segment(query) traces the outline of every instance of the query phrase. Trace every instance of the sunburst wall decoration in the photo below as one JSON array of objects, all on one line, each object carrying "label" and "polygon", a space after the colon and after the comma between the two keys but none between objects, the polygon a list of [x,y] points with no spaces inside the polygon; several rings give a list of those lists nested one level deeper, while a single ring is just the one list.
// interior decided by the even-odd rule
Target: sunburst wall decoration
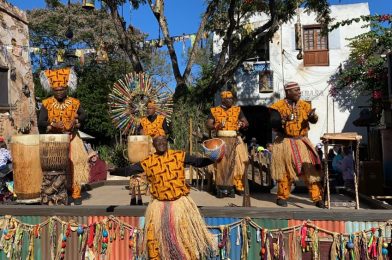
[{"label": "sunburst wall decoration", "polygon": [[120,130],[123,135],[132,135],[137,134],[137,130],[140,123],[141,118],[146,115],[146,105],[148,101],[152,101],[156,103],[157,109],[157,113],[163,115],[170,121],[170,117],[173,110],[172,92],[165,84],[152,84],[150,76],[145,73],[139,73],[133,72],[127,74],[121,79],[114,83],[109,98],[110,116],[116,128]]}]

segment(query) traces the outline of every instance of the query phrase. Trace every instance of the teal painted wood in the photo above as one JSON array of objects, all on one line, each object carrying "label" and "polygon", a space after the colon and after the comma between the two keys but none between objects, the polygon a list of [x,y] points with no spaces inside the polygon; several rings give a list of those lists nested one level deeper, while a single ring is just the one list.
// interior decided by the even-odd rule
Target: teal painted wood
[{"label": "teal painted wood", "polygon": [[[26,224],[37,225],[35,224],[40,224],[42,221],[42,217],[38,216],[20,216],[15,218],[19,219],[22,222]],[[34,243],[34,258],[35,260],[39,260],[43,259],[42,256],[41,243],[41,239],[39,238],[35,238]],[[29,239],[30,239],[29,235],[25,232],[23,237],[22,258],[22,259],[26,259],[28,253],[29,243]]]},{"label": "teal painted wood", "polygon": [[[274,219],[253,219],[253,221],[257,223],[260,226],[264,228],[271,229],[275,229],[284,228],[288,227],[288,220]],[[256,235],[256,229],[255,229],[251,227],[250,230],[251,230],[250,235],[251,235],[250,240],[250,247],[248,253],[248,259],[250,260],[261,259],[260,252],[260,242],[257,242]]]}]

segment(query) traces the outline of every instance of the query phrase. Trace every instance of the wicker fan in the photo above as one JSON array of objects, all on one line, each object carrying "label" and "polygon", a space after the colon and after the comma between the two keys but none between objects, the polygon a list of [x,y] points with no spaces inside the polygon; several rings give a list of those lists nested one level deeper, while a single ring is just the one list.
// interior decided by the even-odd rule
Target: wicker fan
[{"label": "wicker fan", "polygon": [[130,135],[135,134],[140,123],[141,117],[145,116],[146,110],[146,105],[148,101],[154,101],[157,106],[157,113],[164,115],[170,122],[170,116],[173,110],[172,105],[172,92],[165,85],[153,86],[151,82],[151,78],[145,73],[137,73],[133,72],[125,75],[125,77],[115,82],[109,95],[110,116],[115,126],[125,135]]}]

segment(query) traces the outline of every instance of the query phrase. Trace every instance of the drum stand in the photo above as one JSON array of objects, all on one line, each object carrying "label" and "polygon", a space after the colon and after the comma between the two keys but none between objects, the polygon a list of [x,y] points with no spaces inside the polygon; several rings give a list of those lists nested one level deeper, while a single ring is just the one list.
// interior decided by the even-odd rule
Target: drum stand
[{"label": "drum stand", "polygon": [[43,171],[43,181],[41,191],[41,200],[42,204],[51,205],[68,205],[67,182],[67,176],[66,171]]}]

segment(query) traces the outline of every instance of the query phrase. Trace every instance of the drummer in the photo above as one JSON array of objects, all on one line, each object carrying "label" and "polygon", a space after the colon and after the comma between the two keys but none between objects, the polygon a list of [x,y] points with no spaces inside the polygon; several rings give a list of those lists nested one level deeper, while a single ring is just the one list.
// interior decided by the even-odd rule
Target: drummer
[{"label": "drummer", "polygon": [[[87,152],[84,147],[79,144],[83,144],[77,135],[77,131],[86,119],[86,113],[81,106],[78,99],[68,96],[67,92],[70,85],[73,90],[76,88],[76,77],[72,68],[64,68],[66,69],[48,70],[41,74],[41,83],[47,91],[51,90],[53,92],[53,96],[43,100],[38,119],[38,126],[40,134],[68,134],[72,135],[71,145],[71,155],[70,155],[73,167],[71,170],[73,174],[72,195],[75,205],[81,205],[82,201],[81,196],[81,186],[76,174],[86,175],[82,171],[86,168],[88,177],[88,169]],[[80,155],[85,153],[86,160],[80,160],[76,163],[72,155],[72,151],[80,157]],[[76,148],[80,151],[75,152]],[[84,163],[86,165],[78,165]]]},{"label": "drummer", "polygon": [[[233,176],[233,183],[238,194],[242,194],[244,190],[243,177],[246,163],[248,159],[247,149],[242,140],[238,135],[238,130],[247,128],[249,124],[240,107],[238,106],[234,106],[234,97],[232,91],[223,91],[221,94],[222,105],[211,108],[211,112],[207,120],[207,128],[216,132],[218,137],[222,137],[225,136],[224,140],[226,143],[226,147],[227,151],[234,151],[229,153],[227,153],[220,163],[217,164],[217,176],[229,175]],[[233,196],[235,192],[224,190]],[[217,190],[222,189],[226,189],[227,187],[217,187]],[[227,188],[232,190],[232,186]],[[217,192],[218,196],[221,193]]]},{"label": "drummer", "polygon": [[161,135],[169,136],[171,133],[171,128],[166,119],[165,116],[161,115],[157,113],[157,107],[155,102],[151,101],[150,100],[147,104],[147,116],[141,118],[140,123],[140,125],[138,131],[140,135],[148,135],[152,137],[153,138],[156,136],[163,136]]}]

